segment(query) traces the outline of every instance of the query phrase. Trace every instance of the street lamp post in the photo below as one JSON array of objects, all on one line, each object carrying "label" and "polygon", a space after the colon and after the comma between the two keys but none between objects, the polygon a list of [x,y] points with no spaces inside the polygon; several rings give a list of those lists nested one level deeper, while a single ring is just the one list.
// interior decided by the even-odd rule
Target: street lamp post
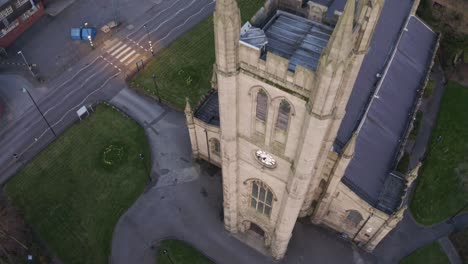
[{"label": "street lamp post", "polygon": [[18,51],[18,54],[21,55],[24,61],[33,77],[35,77],[35,74],[33,73],[31,65],[29,64],[24,55],[22,52],[23,51]]},{"label": "street lamp post", "polygon": [[88,25],[87,21],[84,25],[86,30],[87,30],[88,35],[87,36],[88,39],[91,47],[94,49],[94,45],[92,39],[89,29],[87,26],[88,26]]},{"label": "street lamp post", "polygon": [[175,264],[174,263],[171,258],[167,249],[163,249],[163,254],[166,255],[169,260],[171,264]]},{"label": "street lamp post", "polygon": [[153,56],[154,56],[154,52],[151,39],[150,40],[150,35],[147,27],[145,23],[144,27],[147,35],[149,47],[150,51],[152,55]]},{"label": "street lamp post", "polygon": [[51,125],[49,123],[40,109],[30,93],[27,88],[22,88],[22,92],[25,93],[27,93],[31,100],[34,104],[37,109],[43,118],[50,129],[54,136],[54,137],[58,137],[57,136]]},{"label": "street lamp post", "polygon": [[154,88],[156,92],[158,99],[159,103],[161,103],[161,98],[159,92],[158,87],[156,83],[156,75],[154,74],[153,73],[152,77]]}]

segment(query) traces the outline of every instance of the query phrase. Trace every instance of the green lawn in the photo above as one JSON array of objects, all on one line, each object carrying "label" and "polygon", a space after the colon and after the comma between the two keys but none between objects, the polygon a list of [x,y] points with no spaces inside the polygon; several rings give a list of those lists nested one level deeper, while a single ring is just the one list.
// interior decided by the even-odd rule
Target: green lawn
[{"label": "green lawn", "polygon": [[435,242],[431,244],[421,248],[417,250],[410,255],[404,258],[399,264],[448,264],[450,263],[448,258],[438,242]]},{"label": "green lawn", "polygon": [[436,126],[433,133],[427,158],[423,166],[415,192],[413,200],[410,207],[413,215],[418,222],[425,225],[431,225],[442,221],[458,212],[468,201],[468,98],[468,87],[464,87],[454,82],[449,82],[447,86],[446,92],[443,98]]},{"label": "green lawn", "polygon": [[463,263],[468,264],[468,227],[465,228],[465,229],[457,233],[450,235],[450,238],[462,259]]},{"label": "green lawn", "polygon": [[139,158],[139,153],[144,153],[149,162],[150,153],[144,130],[134,122],[108,106],[98,106],[96,111],[89,118],[70,128],[51,145],[37,156],[6,185],[6,193],[36,231],[54,253],[66,264],[83,263],[95,264],[108,263],[112,233],[118,219],[143,191],[148,180],[145,166]]},{"label": "green lawn", "polygon": [[181,241],[175,240],[163,240],[159,246],[157,256],[157,263],[160,264],[214,264],[202,254],[192,247]]},{"label": "green lawn", "polygon": [[[131,86],[151,95],[157,95],[152,79],[152,74],[156,75],[159,94],[164,101],[179,109],[183,109],[185,105],[185,97],[189,98],[192,106],[196,106],[202,96],[206,94],[211,88],[210,80],[211,81],[213,65],[215,61],[214,44],[213,17],[209,16],[184,35],[179,38],[168,47],[157,54],[153,61],[148,64],[146,68],[131,81]],[[243,22],[251,18],[263,4],[265,0],[238,0]]]}]

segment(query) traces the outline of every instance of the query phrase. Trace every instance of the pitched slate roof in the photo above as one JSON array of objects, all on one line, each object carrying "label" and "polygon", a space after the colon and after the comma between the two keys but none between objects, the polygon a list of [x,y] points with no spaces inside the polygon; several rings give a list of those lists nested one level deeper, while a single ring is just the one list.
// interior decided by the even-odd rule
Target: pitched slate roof
[{"label": "pitched slate roof", "polygon": [[[356,144],[355,154],[346,171],[343,182],[365,200],[382,210],[389,212],[393,211],[399,205],[401,193],[404,187],[404,180],[392,171],[395,166],[396,158],[401,147],[401,142],[407,130],[416,101],[420,95],[419,91],[423,85],[433,56],[437,35],[421,21],[412,15],[408,20],[395,49],[389,60],[386,70],[382,72],[382,78],[373,94],[358,128],[359,133]],[[369,88],[355,85],[354,89]],[[354,94],[362,94],[361,90]]]},{"label": "pitched slate roof", "polygon": [[378,73],[382,74],[391,56],[404,25],[412,7],[413,0],[403,0],[395,1],[391,1],[385,1],[381,14],[372,38],[368,52],[363,62],[351,95],[346,108],[346,115],[345,115],[337,135],[336,147],[341,148],[350,139],[353,132],[357,127],[363,114],[366,109],[371,94],[375,89],[379,79],[376,77]]},{"label": "pitched slate roof", "polygon": [[195,113],[194,116],[200,120],[208,124],[219,127],[220,125],[219,110],[218,91],[214,91],[210,94],[209,94],[198,108]]}]

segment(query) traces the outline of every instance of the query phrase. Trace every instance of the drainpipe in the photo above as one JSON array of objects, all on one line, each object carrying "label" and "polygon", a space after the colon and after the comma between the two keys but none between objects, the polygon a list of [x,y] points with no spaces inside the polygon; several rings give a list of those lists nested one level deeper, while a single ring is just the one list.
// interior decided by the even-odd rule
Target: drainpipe
[{"label": "drainpipe", "polygon": [[206,128],[204,129],[206,140],[207,151],[208,157],[208,161],[211,162],[210,151],[208,137],[207,129]]},{"label": "drainpipe", "polygon": [[372,212],[363,224],[355,234],[352,239],[352,242],[355,242],[355,240],[358,235],[362,230],[368,222],[373,215],[374,215],[373,212]]}]

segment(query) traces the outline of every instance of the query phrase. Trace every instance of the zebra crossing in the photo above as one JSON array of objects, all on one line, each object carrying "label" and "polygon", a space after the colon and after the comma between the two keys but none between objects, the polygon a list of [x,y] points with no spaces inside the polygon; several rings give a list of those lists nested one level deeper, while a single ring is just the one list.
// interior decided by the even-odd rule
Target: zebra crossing
[{"label": "zebra crossing", "polygon": [[115,61],[120,64],[122,64],[128,67],[130,64],[135,63],[140,60],[144,60],[145,56],[143,52],[146,51],[143,47],[134,43],[129,40],[128,41],[124,40],[114,39],[106,43],[104,50],[107,55],[107,59]]}]

